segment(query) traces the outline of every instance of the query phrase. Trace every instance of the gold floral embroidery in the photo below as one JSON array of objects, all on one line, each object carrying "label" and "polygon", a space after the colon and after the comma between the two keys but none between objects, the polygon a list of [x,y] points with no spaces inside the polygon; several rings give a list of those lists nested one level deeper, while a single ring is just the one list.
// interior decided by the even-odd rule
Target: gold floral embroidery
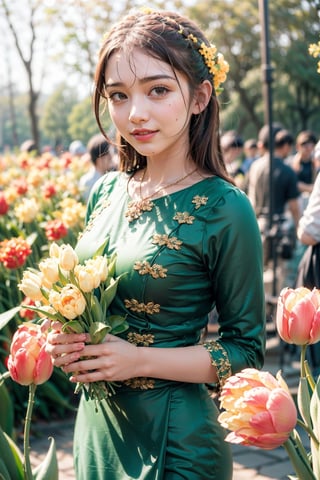
[{"label": "gold floral embroidery", "polygon": [[141,377],[135,377],[122,382],[126,385],[134,389],[139,389],[143,390],[152,389],[154,388],[155,380],[151,378]]},{"label": "gold floral embroidery", "polygon": [[171,237],[169,238],[167,234],[159,235],[161,234],[155,234],[154,233],[152,242],[153,244],[157,244],[160,246],[166,245],[168,249],[173,249],[178,250],[180,249],[183,242],[176,237]]},{"label": "gold floral embroidery", "polygon": [[149,274],[155,279],[160,278],[164,278],[168,275],[166,275],[167,269],[157,264],[152,265],[147,261],[137,261],[136,263],[135,261],[134,269],[139,271],[140,276],[141,275]]},{"label": "gold floral embroidery", "polygon": [[195,217],[191,215],[187,212],[177,212],[173,219],[178,221],[179,224],[187,223],[188,224],[192,224],[195,218]]},{"label": "gold floral embroidery", "polygon": [[149,314],[159,313],[160,311],[160,305],[153,302],[148,302],[147,304],[141,303],[134,299],[128,300],[130,299],[125,299],[125,307],[133,311],[141,313],[142,312]]},{"label": "gold floral embroidery", "polygon": [[146,211],[151,211],[154,205],[154,204],[151,200],[147,199],[142,199],[138,201],[132,201],[128,203],[127,210],[125,213],[125,217],[127,217],[128,221],[129,222],[133,222],[132,221],[137,219]]},{"label": "gold floral embroidery", "polygon": [[154,335],[150,333],[142,334],[135,332],[129,332],[127,336],[128,341],[133,344],[146,347],[150,346],[150,344],[154,343]]},{"label": "gold floral embroidery", "polygon": [[219,380],[219,388],[221,388],[227,379],[232,375],[232,371],[230,362],[227,351],[223,347],[218,341],[214,341],[205,342],[204,346],[210,354],[211,358],[211,362],[213,366],[217,369],[217,373]]},{"label": "gold floral embroidery", "polygon": [[191,202],[195,204],[195,209],[199,209],[201,205],[206,205],[207,201],[208,201],[208,197],[196,195]]}]

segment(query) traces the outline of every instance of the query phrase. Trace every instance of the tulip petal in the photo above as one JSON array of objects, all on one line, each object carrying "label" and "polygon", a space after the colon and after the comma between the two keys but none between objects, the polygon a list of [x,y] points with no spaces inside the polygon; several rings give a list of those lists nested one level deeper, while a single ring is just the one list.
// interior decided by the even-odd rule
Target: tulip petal
[{"label": "tulip petal", "polygon": [[289,432],[295,427],[297,420],[297,410],[293,400],[290,394],[281,388],[271,391],[267,406],[268,411],[273,419],[274,427],[275,432]]},{"label": "tulip petal", "polygon": [[312,324],[315,313],[315,308],[312,302],[305,296],[299,303],[294,306],[291,312],[289,320],[288,328],[289,334],[291,341],[297,345],[303,345],[308,343],[310,338],[310,331],[312,327]]}]

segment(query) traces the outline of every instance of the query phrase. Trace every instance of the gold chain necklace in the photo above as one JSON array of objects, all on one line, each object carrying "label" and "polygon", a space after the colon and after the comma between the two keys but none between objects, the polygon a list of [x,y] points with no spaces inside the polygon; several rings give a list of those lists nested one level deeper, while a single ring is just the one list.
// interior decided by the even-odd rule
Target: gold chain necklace
[{"label": "gold chain necklace", "polygon": [[[139,189],[140,199],[135,201],[130,201],[128,204],[127,210],[125,214],[129,222],[137,219],[146,211],[151,211],[154,205],[154,204],[151,200],[155,195],[168,188],[176,185],[180,183],[197,171],[197,167],[187,174],[176,180],[168,184],[162,185],[149,195],[145,197],[142,196],[142,183],[145,177],[146,169],[144,171],[140,181]],[[130,178],[128,182],[129,185]]]}]

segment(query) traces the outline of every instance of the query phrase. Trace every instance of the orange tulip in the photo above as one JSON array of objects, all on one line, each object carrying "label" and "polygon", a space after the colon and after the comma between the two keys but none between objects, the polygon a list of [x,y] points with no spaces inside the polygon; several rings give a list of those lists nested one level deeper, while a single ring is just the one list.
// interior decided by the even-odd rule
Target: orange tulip
[{"label": "orange tulip", "polygon": [[41,330],[41,326],[36,324],[29,323],[25,323],[19,326],[17,331],[13,335],[8,362],[8,368],[11,378],[16,382],[22,385],[38,385],[47,381],[50,377],[53,370],[53,366],[51,356],[45,350],[46,336]]},{"label": "orange tulip", "polygon": [[227,434],[226,441],[233,443],[255,446],[266,450],[275,448],[283,444],[288,438],[297,421],[297,411],[293,400],[286,384],[280,376],[276,379],[268,372],[261,372],[255,369],[247,369],[229,378],[223,386],[220,398],[221,406],[224,410],[218,417],[219,422],[232,433]]},{"label": "orange tulip", "polygon": [[311,290],[304,287],[300,287],[296,289],[284,288],[281,292],[278,301],[277,313],[276,320],[278,333],[285,342],[300,345],[312,344],[317,343],[320,339],[320,290],[315,289]]}]

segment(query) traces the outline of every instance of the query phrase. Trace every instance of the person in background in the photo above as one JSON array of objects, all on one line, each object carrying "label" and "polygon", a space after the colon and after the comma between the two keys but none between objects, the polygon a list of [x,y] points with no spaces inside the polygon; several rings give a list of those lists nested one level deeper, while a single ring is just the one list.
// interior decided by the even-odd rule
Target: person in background
[{"label": "person in background", "polygon": [[259,154],[257,140],[256,140],[252,138],[245,141],[243,146],[243,150],[244,158],[240,168],[245,176],[248,172],[253,162],[258,158]]},{"label": "person in background", "polygon": [[[294,223],[294,235],[301,213],[299,199],[300,194],[297,183],[297,176],[293,169],[284,163],[284,160],[292,148],[293,140],[292,135],[279,124],[273,124],[272,131],[274,148],[273,155],[273,172],[272,176],[273,198],[273,211],[271,226],[270,203],[270,163],[269,140],[269,126],[265,125],[261,129],[258,136],[258,146],[262,156],[254,161],[248,173],[248,195],[257,216],[263,242],[265,275],[265,286],[267,294],[275,296],[279,293],[284,284],[287,273],[287,265],[289,254],[292,255],[291,223]],[[283,239],[289,239],[284,244]]]},{"label": "person in background", "polygon": [[[320,243],[320,173],[318,173],[315,181],[314,186],[309,198],[307,205],[299,222],[297,233],[299,241],[306,246],[315,245]],[[320,373],[320,342],[316,344],[310,345],[309,349],[311,368],[316,379]],[[315,160],[320,162],[320,142],[318,142],[315,149]],[[320,285],[312,285],[319,289]],[[297,285],[301,287],[305,285]],[[308,288],[312,288],[312,286],[308,286]]]},{"label": "person in background", "polygon": [[95,134],[89,141],[87,145],[87,150],[91,167],[79,180],[79,187],[81,191],[81,195],[84,201],[87,202],[92,188],[96,181],[107,172],[117,170],[117,162],[116,157],[113,153],[112,147],[103,134]]},{"label": "person in background", "polygon": [[[291,214],[295,224],[297,227],[301,212],[299,202],[300,193],[298,189],[298,182],[296,173],[284,161],[292,147],[293,140],[291,134],[280,126],[274,124],[273,129],[274,152],[273,159],[273,214],[278,217],[284,216],[287,207]],[[270,172],[269,133],[269,126],[266,125],[259,131],[258,142],[259,149],[262,154],[252,165],[249,171],[248,194],[258,218],[261,217],[267,218],[269,214],[270,204],[270,194],[269,190],[270,182],[269,176]]]},{"label": "person in background", "polygon": [[32,151],[35,155],[37,153],[37,149],[34,140],[30,139],[26,140],[20,145],[20,150],[21,152],[32,153]]},{"label": "person in background", "polygon": [[[247,367],[262,368],[265,349],[265,307],[261,240],[254,212],[246,195],[236,187],[227,172],[221,151],[218,94],[229,66],[194,22],[176,12],[147,10],[128,14],[104,36],[95,75],[94,103],[97,122],[104,135],[106,119],[103,115],[106,107],[118,133],[119,170],[105,175],[94,184],[87,208],[87,225],[76,248],[80,263],[93,257],[98,245],[106,243],[105,252],[108,256],[116,254],[115,274],[120,277],[116,294],[110,308],[110,314],[125,316],[130,328],[121,335],[106,335],[101,344],[92,345],[88,335],[61,333],[61,325],[52,324],[46,347],[56,367],[62,367],[73,382],[113,381],[115,393],[98,404],[82,395],[77,413],[74,440],[75,471],[77,480],[179,480],[232,480],[231,446],[224,440],[226,433],[217,420],[218,411],[207,384],[218,390],[229,376]],[[219,313],[219,338],[201,341],[201,335],[208,322],[208,314],[215,305]]]},{"label": "person in background", "polygon": [[73,140],[69,146],[69,151],[72,156],[78,157],[82,157],[87,151],[86,147],[83,144],[80,140]]},{"label": "person in background", "polygon": [[242,188],[243,177],[243,173],[241,169],[243,148],[243,141],[242,137],[237,134],[237,132],[231,130],[224,133],[221,138],[221,146],[223,155],[227,170],[230,176],[234,178],[236,185]]},{"label": "person in background", "polygon": [[304,203],[303,208],[305,207],[308,197],[312,190],[315,178],[319,170],[319,161],[316,162],[313,155],[315,146],[317,142],[317,138],[313,132],[309,130],[304,130],[299,133],[296,139],[296,152],[294,155],[287,159],[287,163],[291,166],[298,176],[298,188],[301,193],[306,193],[306,200]]},{"label": "person in background", "polygon": [[[310,196],[306,207],[300,219],[297,231],[298,238],[303,244],[308,245],[313,245],[320,242],[320,173],[318,173],[313,189]],[[315,161],[320,162],[320,140],[316,145],[314,152]]]}]

